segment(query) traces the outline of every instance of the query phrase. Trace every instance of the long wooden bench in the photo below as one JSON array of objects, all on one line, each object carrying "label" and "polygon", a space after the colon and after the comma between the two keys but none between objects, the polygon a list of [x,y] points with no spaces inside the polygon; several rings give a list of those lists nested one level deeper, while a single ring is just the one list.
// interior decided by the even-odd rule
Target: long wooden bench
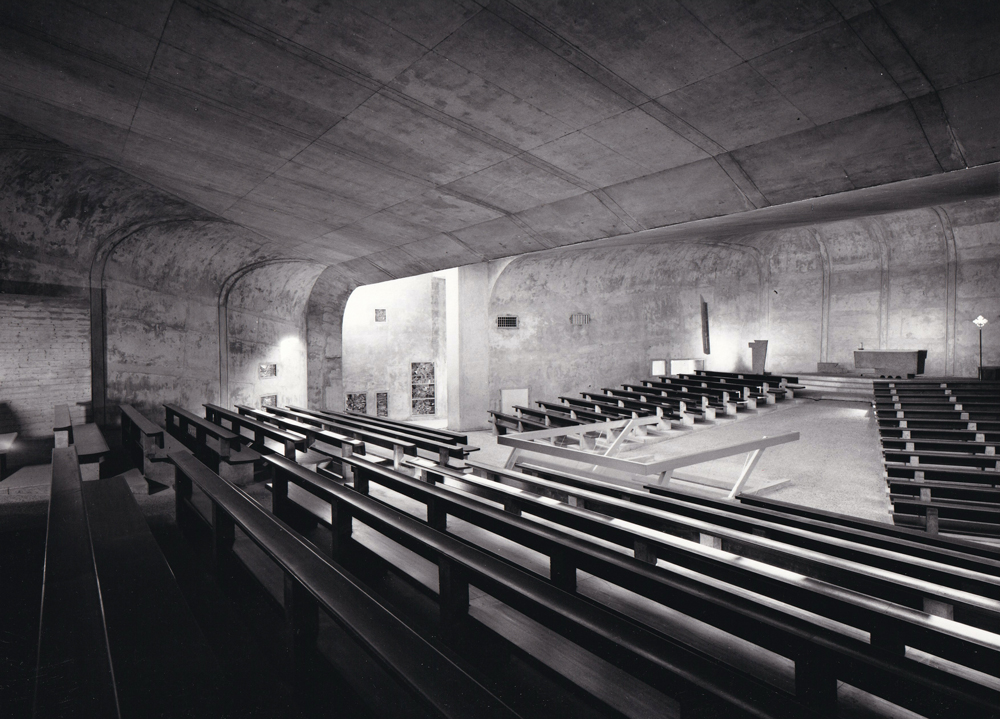
[{"label": "long wooden bench", "polygon": [[734,414],[739,408],[750,409],[756,409],[758,400],[762,400],[766,403],[772,394],[753,391],[749,385],[741,387],[731,384],[710,382],[704,378],[668,377],[661,377],[656,385],[664,384],[686,389],[688,393],[706,396],[714,406],[726,409],[728,414]]},{"label": "long wooden bench", "polygon": [[489,410],[488,412],[493,419],[494,432],[499,435],[506,434],[509,430],[518,433],[542,429],[549,427],[543,422],[530,418],[507,414],[496,410]]},{"label": "long wooden bench", "polygon": [[[517,715],[370,593],[278,518],[269,513],[239,489],[229,484],[183,449],[169,452],[177,473],[177,511],[180,524],[203,520],[211,526],[214,557],[221,567],[236,560],[233,550],[236,526],[285,574],[285,610],[289,643],[296,658],[314,653],[321,610],[346,630],[353,639],[379,665],[386,668],[418,708],[433,716],[462,719],[472,716],[494,719],[512,719]],[[210,517],[203,517],[191,502],[194,485],[209,498],[213,508]],[[266,457],[270,465],[288,470],[299,465],[275,453]],[[365,686],[361,692],[379,692],[379,686]],[[284,480],[277,479],[277,498]]]},{"label": "long wooden bench", "polygon": [[224,713],[224,695],[223,676],[213,652],[208,645],[124,477],[120,475],[84,484],[83,492],[101,595],[121,717],[183,717],[214,719]]},{"label": "long wooden bench", "polygon": [[398,467],[405,455],[417,455],[417,445],[413,442],[394,435],[387,435],[380,432],[362,427],[342,424],[335,419],[320,412],[297,407],[291,406],[287,408],[302,416],[304,421],[309,421],[304,418],[312,418],[321,426],[334,432],[355,438],[368,444],[392,450],[393,465]]},{"label": "long wooden bench", "polygon": [[69,446],[72,442],[72,432],[73,424],[68,405],[63,404],[54,406],[54,418],[53,427],[55,447],[60,448]]},{"label": "long wooden bench", "polygon": [[242,436],[242,431],[246,430],[252,434],[252,445],[256,451],[265,453],[270,451],[266,444],[265,440],[269,439],[282,445],[284,454],[294,461],[296,457],[296,451],[306,451],[310,441],[304,435],[294,432],[290,432],[243,415],[212,403],[204,403],[206,419],[220,426],[224,427],[223,421],[230,423],[228,429],[238,435]]},{"label": "long wooden bench", "polygon": [[106,442],[102,432],[97,424],[90,423],[73,425],[72,435],[73,439],[72,444],[76,449],[80,464],[81,473],[85,481],[98,479],[101,474],[101,466],[110,453],[110,449]]},{"label": "long wooden bench", "polygon": [[33,718],[40,719],[71,716],[88,717],[119,717],[116,684],[109,651],[104,614],[83,494],[83,486],[75,447],[55,448],[52,453],[52,476],[45,553],[45,568],[33,708]]},{"label": "long wooden bench", "polygon": [[239,486],[245,486],[253,482],[255,470],[261,463],[262,459],[260,453],[248,447],[242,447],[240,435],[178,406],[171,404],[165,404],[166,428],[168,433],[191,451],[202,461],[225,479]]},{"label": "long wooden bench", "polygon": [[535,419],[549,426],[561,427],[574,426],[585,423],[583,420],[572,417],[569,412],[562,412],[547,410],[543,408],[534,408],[515,405],[514,409],[520,417],[527,417]]},{"label": "long wooden bench", "polygon": [[[365,478],[386,475],[416,481],[356,457],[348,459],[356,489],[348,489],[335,479],[322,476],[276,457],[275,462],[275,511],[280,514],[288,510],[281,483],[291,482],[306,489],[333,506],[331,527],[340,552],[349,541],[351,529],[347,518],[354,518],[440,566],[439,599],[445,625],[470,622],[468,588],[470,583],[557,633],[660,689],[680,703],[682,717],[689,712],[718,712],[719,716],[741,713],[752,707],[758,716],[816,716],[815,712],[805,703],[649,629],[555,587],[551,583],[434,529],[434,518],[430,526],[363,495]],[[565,679],[573,682],[575,667],[562,669]],[[441,507],[430,512],[433,518],[446,508]],[[604,697],[595,694],[594,700],[604,701]]]},{"label": "long wooden bench", "polygon": [[121,445],[128,455],[132,466],[138,468],[148,479],[154,476],[163,464],[154,462],[149,458],[159,450],[164,449],[164,429],[153,423],[130,405],[120,405]]},{"label": "long wooden bench", "polygon": [[295,458],[301,463],[314,465],[321,461],[342,457],[345,453],[349,455],[355,452],[365,454],[364,443],[353,438],[326,430],[316,424],[312,424],[285,416],[281,411],[273,412],[260,410],[241,404],[236,404],[236,409],[240,414],[267,424],[272,424],[280,429],[305,436],[308,441],[306,454]]},{"label": "long wooden bench", "polygon": [[[470,476],[445,468],[423,465],[417,460],[410,463],[421,467],[431,486],[397,473],[375,470],[353,462],[355,488],[364,494],[368,483],[377,483],[428,505],[427,523],[441,531],[447,531],[446,515],[451,515],[549,556],[551,564],[550,581],[566,591],[576,591],[575,576],[576,567],[660,602],[668,595],[670,606],[796,660],[796,688],[801,698],[822,703],[834,701],[837,672],[844,679],[896,701],[905,695],[904,706],[920,707],[930,695],[928,682],[933,683],[938,715],[942,716],[962,705],[979,715],[999,693],[960,680],[949,688],[947,674],[927,670],[919,663],[898,658],[889,671],[886,658],[862,642],[851,641],[822,627],[810,626],[793,613],[783,613],[765,605],[752,608],[733,586],[723,589],[711,584],[700,584],[693,574],[688,578],[653,568],[647,563],[520,518],[517,504],[506,500],[507,512],[482,504],[441,484],[446,479],[473,493],[481,489]],[[892,681],[887,682],[885,671],[895,672]]]},{"label": "long wooden bench", "polygon": [[393,428],[434,438],[442,442],[458,445],[468,445],[468,435],[441,428],[429,427],[411,422],[402,421],[355,412],[339,412],[332,410],[324,409],[320,411],[333,417],[341,416],[358,419],[362,419],[389,428]]},{"label": "long wooden bench", "polygon": [[443,441],[426,436],[419,431],[408,428],[391,428],[372,421],[367,416],[359,415],[353,415],[316,410],[312,411],[296,407],[288,407],[293,410],[311,414],[318,417],[326,417],[341,427],[347,427],[368,432],[376,432],[387,437],[393,437],[413,444],[419,449],[430,453],[437,458],[440,463],[446,464],[449,458],[460,460],[466,459],[471,452],[479,451],[478,447],[465,444],[458,444],[452,441]]}]

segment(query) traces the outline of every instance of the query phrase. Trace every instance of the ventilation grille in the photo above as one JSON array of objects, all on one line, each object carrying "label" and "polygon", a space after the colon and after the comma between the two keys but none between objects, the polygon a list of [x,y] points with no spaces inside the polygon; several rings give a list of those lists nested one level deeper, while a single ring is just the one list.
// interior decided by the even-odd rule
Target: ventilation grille
[{"label": "ventilation grille", "polygon": [[591,322],[591,318],[589,314],[585,313],[575,313],[570,316],[570,321],[571,325],[578,326],[587,325]]},{"label": "ventilation grille", "polygon": [[518,316],[507,315],[505,316],[498,316],[496,320],[497,322],[497,328],[502,329],[516,329],[519,327]]}]

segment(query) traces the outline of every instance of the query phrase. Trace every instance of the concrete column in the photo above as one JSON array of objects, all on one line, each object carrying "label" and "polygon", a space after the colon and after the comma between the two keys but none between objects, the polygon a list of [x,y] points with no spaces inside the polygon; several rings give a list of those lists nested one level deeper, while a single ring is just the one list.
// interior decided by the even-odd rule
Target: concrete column
[{"label": "concrete column", "polygon": [[489,306],[489,269],[486,263],[457,268],[455,279],[449,278],[447,289],[447,354],[448,428],[458,431],[488,428],[489,386],[488,310]]}]

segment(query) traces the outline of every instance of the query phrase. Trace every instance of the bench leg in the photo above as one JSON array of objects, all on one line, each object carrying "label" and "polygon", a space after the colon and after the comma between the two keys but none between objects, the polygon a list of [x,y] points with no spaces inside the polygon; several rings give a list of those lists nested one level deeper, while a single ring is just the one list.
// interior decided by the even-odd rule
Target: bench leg
[{"label": "bench leg", "polygon": [[190,524],[194,511],[190,504],[192,493],[192,481],[178,469],[176,467],[174,471],[175,511],[175,520],[178,526],[182,529]]},{"label": "bench leg", "polygon": [[288,481],[283,472],[276,471],[272,480],[272,490],[271,494],[272,500],[272,513],[279,518],[285,518],[288,507],[289,500],[288,495]]}]

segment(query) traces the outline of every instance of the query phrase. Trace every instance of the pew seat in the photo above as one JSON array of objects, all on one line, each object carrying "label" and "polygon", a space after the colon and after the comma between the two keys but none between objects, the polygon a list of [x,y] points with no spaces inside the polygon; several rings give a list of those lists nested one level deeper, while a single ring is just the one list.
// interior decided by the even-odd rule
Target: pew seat
[{"label": "pew seat", "polygon": [[81,473],[85,481],[98,479],[100,475],[100,466],[111,452],[100,429],[97,424],[89,423],[90,424],[74,425],[72,433],[73,439],[73,445],[76,449],[81,467]]}]

